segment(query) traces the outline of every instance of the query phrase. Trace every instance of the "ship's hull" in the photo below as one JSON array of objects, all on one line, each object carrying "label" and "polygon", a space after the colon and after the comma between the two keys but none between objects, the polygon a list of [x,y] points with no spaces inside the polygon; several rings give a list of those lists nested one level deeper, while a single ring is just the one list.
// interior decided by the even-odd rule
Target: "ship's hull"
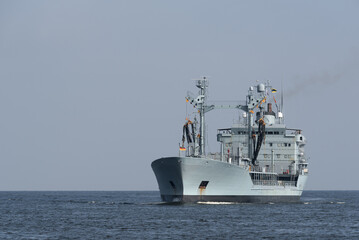
[{"label": "ship's hull", "polygon": [[254,185],[251,178],[248,170],[237,165],[205,158],[181,157],[171,157],[167,158],[161,158],[153,161],[151,165],[157,179],[162,200],[166,202],[199,202],[197,201],[235,202],[299,202],[307,177],[306,175],[300,175],[296,185]]}]

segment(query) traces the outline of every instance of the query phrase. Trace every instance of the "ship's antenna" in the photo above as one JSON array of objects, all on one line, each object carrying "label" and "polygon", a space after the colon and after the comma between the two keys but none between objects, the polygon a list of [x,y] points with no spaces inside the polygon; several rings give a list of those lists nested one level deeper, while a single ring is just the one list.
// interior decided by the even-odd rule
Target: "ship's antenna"
[{"label": "ship's antenna", "polygon": [[284,96],[283,89],[283,81],[281,81],[281,105],[280,110],[283,114],[283,104],[284,106],[283,101],[284,103],[283,97],[284,99],[283,94]]},{"label": "ship's antenna", "polygon": [[187,105],[188,101],[186,98],[186,104],[185,102],[186,110],[186,121],[188,117],[189,119],[187,107],[188,103]]}]

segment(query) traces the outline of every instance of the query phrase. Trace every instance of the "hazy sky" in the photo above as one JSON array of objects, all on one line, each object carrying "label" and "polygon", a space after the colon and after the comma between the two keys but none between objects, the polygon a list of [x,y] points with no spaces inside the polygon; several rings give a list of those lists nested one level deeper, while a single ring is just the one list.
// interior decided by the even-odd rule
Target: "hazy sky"
[{"label": "hazy sky", "polygon": [[[236,1],[188,1],[11,1],[1,0],[0,8],[0,190],[157,190],[158,186],[150,165],[155,158],[177,155],[186,111],[184,98],[187,90],[196,91],[192,79],[205,75],[210,77],[210,100],[243,100],[250,85],[256,84],[256,80],[265,81],[270,80],[273,86],[279,89],[282,80],[285,91],[284,113],[288,127],[303,129],[308,142],[306,150],[310,160],[310,175],[306,189],[359,189],[358,125],[359,55],[359,1]],[[238,115],[236,110],[211,111],[207,118],[209,142],[208,150],[219,150],[216,140],[216,129],[229,127]]]}]

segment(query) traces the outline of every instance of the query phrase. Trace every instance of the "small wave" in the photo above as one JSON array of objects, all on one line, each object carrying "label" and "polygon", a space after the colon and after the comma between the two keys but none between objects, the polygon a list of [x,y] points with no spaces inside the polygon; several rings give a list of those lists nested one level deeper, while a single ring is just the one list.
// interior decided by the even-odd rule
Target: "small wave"
[{"label": "small wave", "polygon": [[169,203],[163,202],[151,202],[149,203],[140,203],[140,205],[164,205]]},{"label": "small wave", "polygon": [[81,200],[54,200],[53,202],[57,203],[61,203],[66,202],[64,203],[79,204],[90,203],[89,201]]},{"label": "small wave", "polygon": [[136,203],[132,202],[117,202],[119,203],[113,202],[105,202],[91,201],[86,202],[89,204],[94,204],[109,205],[117,205],[115,204],[124,205],[132,205]]},{"label": "small wave", "polygon": [[201,204],[216,205],[223,205],[236,204],[236,202],[200,202],[202,201],[196,203]]},{"label": "small wave", "polygon": [[312,204],[309,202],[306,202],[302,203],[307,205],[308,204]]},{"label": "small wave", "polygon": [[331,201],[326,203],[330,204],[345,204],[345,202],[341,202],[340,202]]},{"label": "small wave", "polygon": [[267,203],[271,205],[275,204],[276,203],[270,202]]},{"label": "small wave", "polygon": [[136,203],[132,202],[120,202],[117,204],[124,205],[133,205]]},{"label": "small wave", "polygon": [[304,200],[302,201],[318,202],[319,201],[320,202],[321,201],[325,201],[325,198],[318,198],[308,197],[304,197],[300,199]]}]

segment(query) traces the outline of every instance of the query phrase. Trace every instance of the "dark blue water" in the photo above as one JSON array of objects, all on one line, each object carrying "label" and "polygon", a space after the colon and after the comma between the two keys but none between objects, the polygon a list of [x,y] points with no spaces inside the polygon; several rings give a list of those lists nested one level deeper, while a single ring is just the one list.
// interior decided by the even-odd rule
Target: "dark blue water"
[{"label": "dark blue water", "polygon": [[160,239],[252,239],[256,238],[277,239],[359,239],[359,191],[307,191],[303,193],[301,204],[210,204],[206,203],[177,205],[161,204],[158,192],[0,192],[0,239],[151,239],[155,238]]}]

